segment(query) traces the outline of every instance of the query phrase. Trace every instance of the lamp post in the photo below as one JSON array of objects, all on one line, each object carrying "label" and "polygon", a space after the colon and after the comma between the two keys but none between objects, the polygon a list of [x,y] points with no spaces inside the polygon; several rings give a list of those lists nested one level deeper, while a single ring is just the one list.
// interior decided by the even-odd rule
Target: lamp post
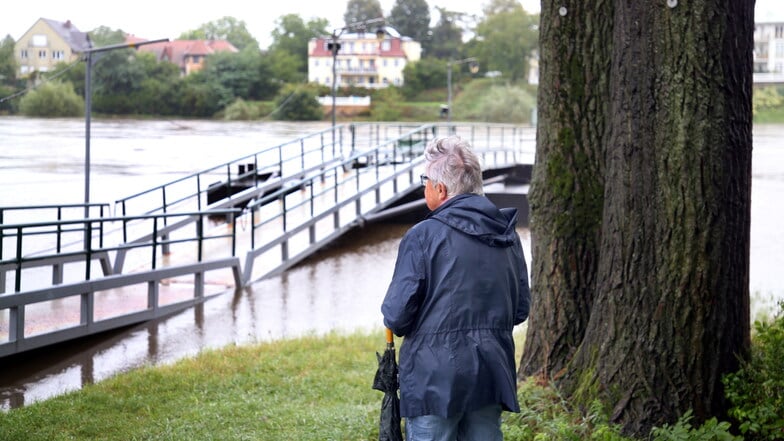
[{"label": "lamp post", "polygon": [[453,65],[457,65],[465,63],[469,63],[469,69],[472,74],[477,73],[479,69],[479,65],[475,57],[471,57],[463,59],[454,61],[447,61],[447,87],[448,91],[447,114],[447,122],[451,123],[452,103],[452,75]]},{"label": "lamp post", "polygon": [[94,63],[93,54],[96,54],[117,49],[132,48],[137,48],[138,46],[169,41],[169,38],[146,41],[134,43],[127,43],[104,46],[96,48],[89,48],[84,51],[86,64],[85,83],[85,170],[84,197],[84,217],[89,218],[90,188],[90,149],[91,127],[92,86],[92,68]]},{"label": "lamp post", "polygon": [[[362,30],[366,29],[368,25],[384,22],[384,18],[376,18],[364,21],[352,23],[344,27],[333,30],[328,43],[328,49],[332,55],[332,78],[331,99],[332,97],[331,115],[333,146],[335,141],[336,111],[337,68],[336,67],[337,55],[341,47],[339,37],[347,30]],[[385,37],[386,32],[382,24],[376,31],[376,38],[381,42]]]}]

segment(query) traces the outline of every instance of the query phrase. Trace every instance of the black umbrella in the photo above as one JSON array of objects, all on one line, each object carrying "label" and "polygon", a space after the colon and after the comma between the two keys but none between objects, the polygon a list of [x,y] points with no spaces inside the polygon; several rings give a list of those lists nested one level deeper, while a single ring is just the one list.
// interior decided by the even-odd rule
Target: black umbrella
[{"label": "black umbrella", "polygon": [[403,441],[401,429],[400,404],[398,394],[398,368],[395,355],[395,351],[393,335],[391,329],[386,329],[386,335],[387,347],[383,355],[376,353],[379,364],[373,383],[373,389],[384,392],[381,409],[380,420],[379,441]]}]

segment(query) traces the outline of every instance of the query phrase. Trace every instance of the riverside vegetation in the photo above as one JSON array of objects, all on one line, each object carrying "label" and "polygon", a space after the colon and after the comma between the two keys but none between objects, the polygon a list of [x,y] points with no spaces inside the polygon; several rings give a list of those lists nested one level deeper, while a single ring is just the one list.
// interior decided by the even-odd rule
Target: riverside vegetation
[{"label": "riverside vegetation", "polygon": [[[372,440],[378,438],[378,423],[381,393],[370,388],[377,364],[374,352],[383,350],[382,332],[346,334],[336,333],[208,351],[170,365],[138,369],[54,398],[0,414],[0,441],[110,440],[346,440]],[[784,439],[784,326],[784,306],[782,302],[778,314],[768,321],[755,323],[752,358],[739,372],[724,378],[728,398],[732,401],[731,422],[712,419],[699,426],[693,425],[689,412],[673,425],[653,429],[648,439],[656,441],[695,440],[775,440]],[[529,379],[520,384],[518,393],[523,411],[519,414],[504,413],[503,430],[507,441],[585,440],[628,441],[607,418],[607,410],[597,404],[587,409],[573,409],[547,383]],[[518,353],[522,345],[524,329],[515,331]]]}]

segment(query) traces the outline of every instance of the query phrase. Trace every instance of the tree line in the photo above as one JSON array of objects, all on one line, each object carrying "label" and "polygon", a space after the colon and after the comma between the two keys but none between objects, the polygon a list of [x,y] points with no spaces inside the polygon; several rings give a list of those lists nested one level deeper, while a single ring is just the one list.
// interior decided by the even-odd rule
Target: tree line
[{"label": "tree line", "polygon": [[[307,47],[309,39],[331,35],[328,20],[324,18],[305,20],[298,14],[287,14],[276,19],[271,45],[263,51],[242,20],[234,17],[223,17],[182,34],[178,39],[225,39],[240,50],[236,53],[218,53],[207,56],[203,70],[183,77],[175,64],[157,61],[153,55],[128,49],[109,52],[94,58],[92,110],[102,114],[210,117],[247,102],[273,102],[267,109],[273,117],[292,119],[317,119],[323,117],[318,105],[305,98],[331,94],[328,87],[307,83],[308,55]],[[397,0],[389,14],[385,16],[378,0],[348,0],[344,17],[345,25],[379,17],[385,17],[385,24],[423,44],[423,58],[418,62],[408,64],[404,72],[405,84],[397,91],[410,100],[416,100],[425,90],[445,87],[448,61],[475,56],[481,68],[480,74],[493,71],[509,84],[526,81],[529,59],[536,49],[538,16],[528,14],[516,0],[494,0],[485,8],[481,17],[440,7],[433,8],[438,18],[431,27],[431,9],[426,0]],[[74,115],[80,112],[79,98],[84,96],[85,63],[80,61],[72,65],[61,64],[52,72],[32,74],[29,78],[17,78],[13,39],[8,35],[0,45],[0,112],[43,114],[53,98],[63,105],[54,107]],[[126,32],[100,26],[89,33],[95,47],[124,42]],[[8,97],[42,81],[53,83],[12,99]],[[337,92],[375,95],[378,91],[352,89]],[[283,111],[280,106],[292,106],[292,102],[302,104],[293,111]],[[457,78],[465,66],[454,66]]]}]

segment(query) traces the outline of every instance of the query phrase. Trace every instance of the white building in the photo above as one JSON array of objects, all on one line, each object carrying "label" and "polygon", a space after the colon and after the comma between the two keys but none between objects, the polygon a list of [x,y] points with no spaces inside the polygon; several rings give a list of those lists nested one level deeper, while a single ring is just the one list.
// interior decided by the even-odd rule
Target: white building
[{"label": "white building", "polygon": [[[368,88],[382,88],[391,85],[400,86],[404,84],[403,70],[408,63],[418,61],[421,56],[421,44],[409,38],[401,36],[393,29],[387,28],[388,33],[383,40],[379,41],[374,33],[347,33],[338,37],[340,48],[335,59],[336,87],[351,85]],[[308,47],[308,81],[332,87],[333,77],[333,54],[330,49],[331,37],[322,37],[309,40]]]},{"label": "white building", "polygon": [[754,39],[754,73],[771,73],[784,74],[784,21],[777,22],[758,22],[755,24]]}]

